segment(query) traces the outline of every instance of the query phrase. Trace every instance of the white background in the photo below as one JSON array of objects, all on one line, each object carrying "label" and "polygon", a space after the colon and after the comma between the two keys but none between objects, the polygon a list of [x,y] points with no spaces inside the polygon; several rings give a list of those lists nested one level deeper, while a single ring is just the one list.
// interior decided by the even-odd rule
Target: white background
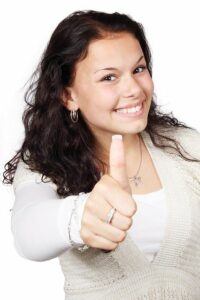
[{"label": "white background", "polygon": [[[130,14],[136,20],[143,24],[147,38],[149,42],[153,58],[153,78],[158,104],[162,104],[165,111],[172,111],[175,117],[200,131],[200,97],[199,93],[200,83],[199,79],[200,61],[199,55],[200,51],[199,31],[200,23],[198,1],[148,1],[141,0],[133,1],[63,1],[59,0],[55,1],[21,1],[5,1],[0,10],[0,37],[1,41],[0,54],[1,63],[0,74],[1,78],[0,117],[0,168],[2,181],[3,165],[12,158],[16,151],[20,148],[23,138],[24,130],[21,119],[24,106],[24,86],[34,70],[47,43],[53,31],[60,21],[70,13],[76,10],[90,9],[108,12],[118,12]],[[45,262],[35,262],[20,257],[15,250],[10,229],[10,214],[9,210],[12,206],[14,201],[14,194],[11,186],[1,185],[0,196],[0,237],[1,241],[0,254],[0,274],[1,278],[0,299],[59,300],[64,299],[64,278],[57,259],[50,260]]]}]

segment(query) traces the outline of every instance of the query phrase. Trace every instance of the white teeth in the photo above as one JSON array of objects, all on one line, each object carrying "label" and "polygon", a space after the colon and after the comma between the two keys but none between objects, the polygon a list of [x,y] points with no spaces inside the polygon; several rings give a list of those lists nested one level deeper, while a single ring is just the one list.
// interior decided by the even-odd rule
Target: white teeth
[{"label": "white teeth", "polygon": [[126,113],[132,113],[140,111],[142,107],[142,103],[141,105],[139,105],[135,107],[127,109],[120,109],[116,110],[119,112]]}]

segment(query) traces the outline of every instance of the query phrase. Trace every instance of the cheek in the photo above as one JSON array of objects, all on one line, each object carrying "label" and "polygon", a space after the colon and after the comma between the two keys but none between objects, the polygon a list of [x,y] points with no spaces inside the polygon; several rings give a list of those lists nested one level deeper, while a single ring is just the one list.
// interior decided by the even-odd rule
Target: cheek
[{"label": "cheek", "polygon": [[154,84],[152,79],[150,76],[149,83],[149,93],[153,94],[154,90]]},{"label": "cheek", "polygon": [[140,82],[143,89],[147,95],[151,98],[152,95],[154,90],[154,84],[151,77],[149,76],[151,75],[146,75],[148,76],[145,76],[141,82]]},{"label": "cheek", "polygon": [[107,110],[112,110],[114,106],[115,107],[118,100],[119,96],[116,90],[117,89],[113,89],[110,87],[103,87],[99,92],[98,96],[100,100],[99,103],[99,107],[100,107]]}]

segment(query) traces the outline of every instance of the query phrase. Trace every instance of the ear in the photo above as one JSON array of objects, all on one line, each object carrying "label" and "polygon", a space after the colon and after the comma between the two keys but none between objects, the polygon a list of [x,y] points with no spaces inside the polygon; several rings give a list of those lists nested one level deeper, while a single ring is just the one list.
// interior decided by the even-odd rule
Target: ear
[{"label": "ear", "polygon": [[76,99],[76,96],[72,88],[64,88],[62,95],[62,103],[67,109],[71,111],[72,110],[78,110],[79,107]]}]

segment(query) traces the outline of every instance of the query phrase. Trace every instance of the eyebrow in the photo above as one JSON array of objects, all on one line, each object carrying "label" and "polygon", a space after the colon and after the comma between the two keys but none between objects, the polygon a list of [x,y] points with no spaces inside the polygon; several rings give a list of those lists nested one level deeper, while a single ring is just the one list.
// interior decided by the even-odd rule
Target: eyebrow
[{"label": "eyebrow", "polygon": [[[111,67],[105,67],[107,68],[100,69],[95,71],[94,73],[95,73],[102,70],[119,70],[117,68]],[[141,61],[144,56],[142,55],[138,60],[136,63],[137,64]]]}]

